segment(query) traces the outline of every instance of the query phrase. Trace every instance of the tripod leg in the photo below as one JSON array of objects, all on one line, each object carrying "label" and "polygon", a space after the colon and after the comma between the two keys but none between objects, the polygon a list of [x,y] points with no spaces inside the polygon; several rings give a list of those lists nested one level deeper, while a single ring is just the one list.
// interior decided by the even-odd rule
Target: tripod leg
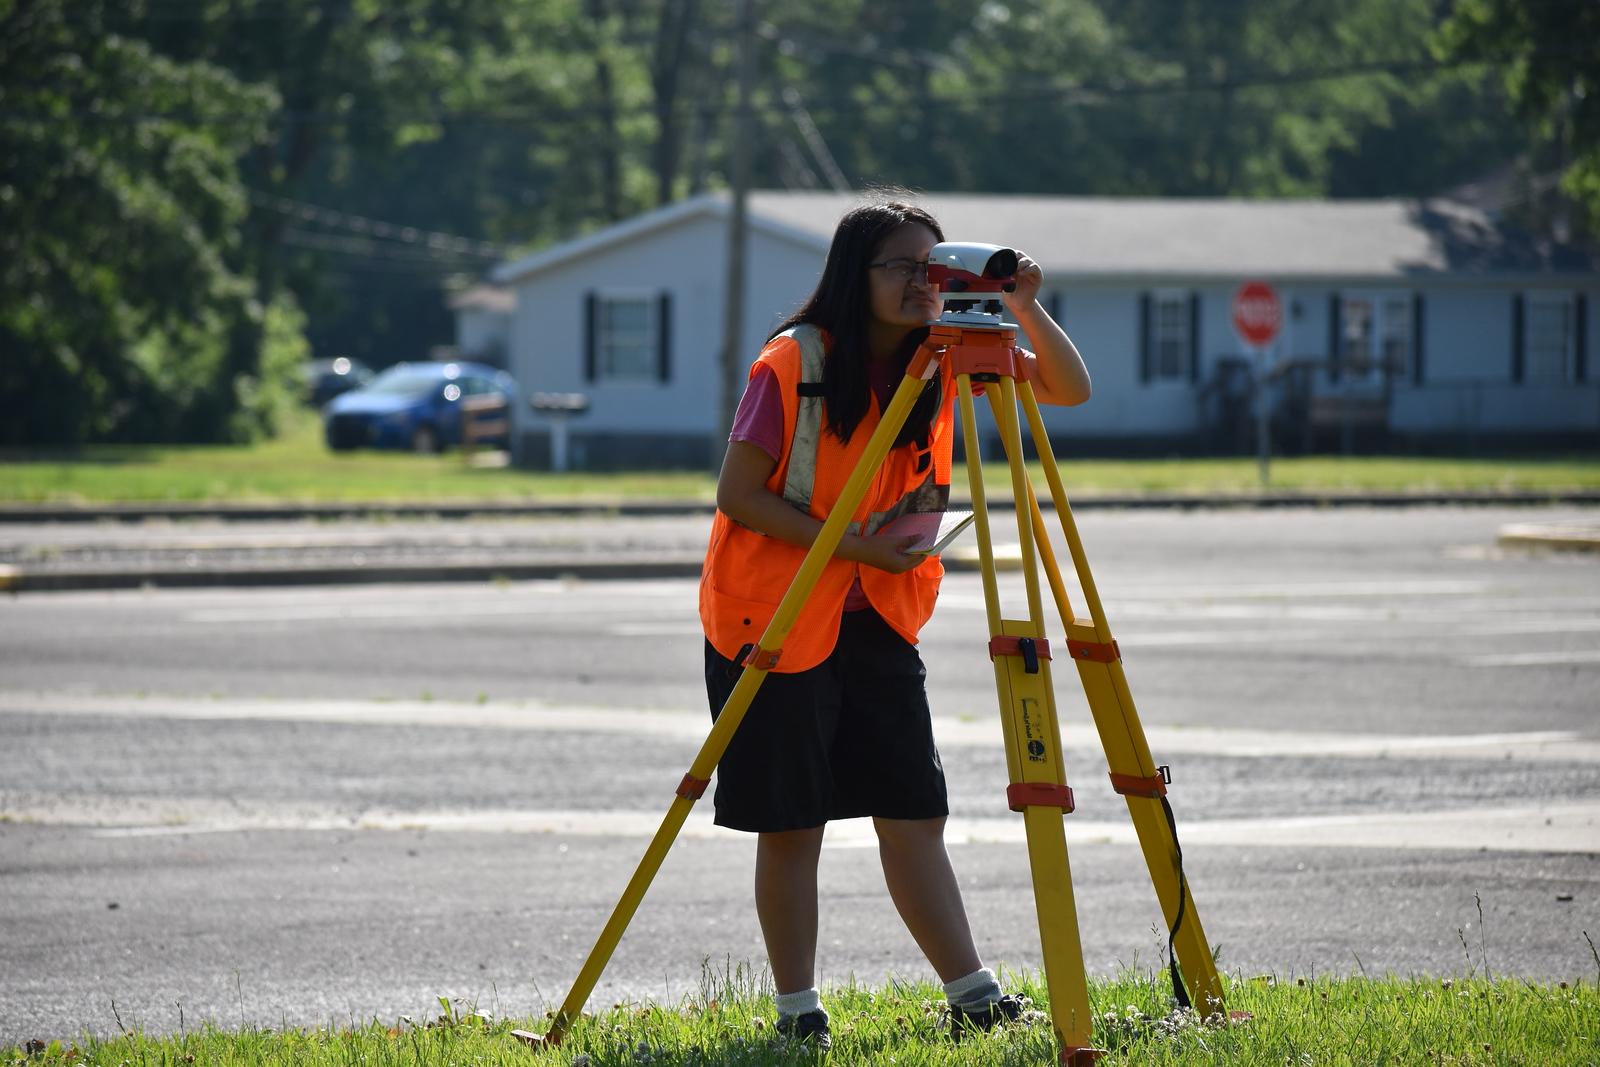
[{"label": "tripod leg", "polygon": [[[1181,853],[1170,808],[1165,799],[1166,781],[1151,755],[1093,579],[1030,384],[1022,382],[1019,392],[1091,618],[1074,619],[1061,592],[1057,594],[1068,636],[1068,648],[1076,664],[1117,791],[1123,794],[1166,920],[1192,1003],[1204,1017],[1222,1009],[1223,988],[1182,869]],[[1035,528],[1044,529],[1036,499],[1029,497]],[[1046,554],[1047,569],[1055,569],[1053,556]],[[1061,588],[1058,573],[1052,575],[1054,588]],[[1183,996],[1181,985],[1174,995]]]},{"label": "tripod leg", "polygon": [[701,795],[789,633],[905,421],[925,381],[933,375],[944,350],[925,346],[913,360],[832,510],[800,566],[797,573],[723,707],[645,853],[545,1035],[515,1030],[514,1036],[535,1048],[558,1046],[577,1018],[654,878],[695,802]]},{"label": "tripod leg", "polygon": [[[990,644],[1010,776],[1008,806],[1023,814],[1052,1022],[1064,1063],[1086,1062],[1091,1053],[1092,1020],[1062,815],[1073,810],[1072,794],[1066,785],[1050,671],[1049,647],[1041,622],[1042,613],[1036,572],[1028,575],[1029,620],[1001,619],[978,443],[972,411],[970,378],[963,374],[958,380],[969,473],[977,524],[991,637]],[[996,411],[1011,466],[1014,492],[1027,499],[1014,413],[1008,431],[991,384],[990,401]],[[1032,545],[1019,510],[1019,526],[1026,571],[1030,570]],[[1000,392],[1014,403],[1008,378],[998,383]]]}]

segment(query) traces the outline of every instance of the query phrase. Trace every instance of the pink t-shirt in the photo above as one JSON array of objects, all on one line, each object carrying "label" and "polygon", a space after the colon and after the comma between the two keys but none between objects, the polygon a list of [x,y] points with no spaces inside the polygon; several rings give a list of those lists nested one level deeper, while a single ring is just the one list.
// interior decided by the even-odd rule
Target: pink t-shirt
[{"label": "pink t-shirt", "polygon": [[[736,411],[729,440],[746,442],[762,449],[777,463],[783,451],[783,404],[775,372],[761,364],[751,378]],[[887,406],[902,375],[887,363],[875,362],[869,366],[869,380],[881,410]],[[847,593],[844,611],[862,610],[871,606],[858,578]]]},{"label": "pink t-shirt", "polygon": [[[760,448],[776,462],[781,458],[783,447],[783,415],[782,400],[775,373],[765,365],[759,365],[751,379],[736,411],[729,441],[745,441]],[[881,410],[887,407],[902,375],[887,364],[874,362],[869,369],[869,381]]]},{"label": "pink t-shirt", "polygon": [[740,441],[758,446],[777,463],[782,455],[783,416],[782,401],[775,373],[764,365],[759,367],[748,383],[735,414],[729,438],[730,442]]}]

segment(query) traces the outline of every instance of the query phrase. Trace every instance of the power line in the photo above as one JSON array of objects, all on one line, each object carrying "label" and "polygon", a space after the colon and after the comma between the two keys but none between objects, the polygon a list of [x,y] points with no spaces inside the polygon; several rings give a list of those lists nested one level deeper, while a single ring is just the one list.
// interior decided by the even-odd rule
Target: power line
[{"label": "power line", "polygon": [[782,96],[792,118],[835,192],[849,192],[851,187],[808,111],[798,90],[791,84],[783,89]]},{"label": "power line", "polygon": [[367,217],[252,189],[249,193],[252,203],[300,221],[350,231],[366,239],[366,246],[376,248],[373,239],[395,241],[414,248],[433,260],[456,259],[465,257],[496,261],[506,259],[511,249],[499,244]]}]

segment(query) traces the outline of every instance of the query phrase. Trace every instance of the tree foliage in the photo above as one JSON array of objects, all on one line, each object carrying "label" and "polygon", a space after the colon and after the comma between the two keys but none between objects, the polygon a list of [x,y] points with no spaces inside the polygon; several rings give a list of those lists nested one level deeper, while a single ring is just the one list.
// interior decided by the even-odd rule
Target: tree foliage
[{"label": "tree foliage", "polygon": [[[917,5],[838,0],[786,5],[757,0],[755,136],[736,145],[733,5],[693,0],[0,0],[0,345],[0,403],[28,414],[8,420],[0,440],[231,439],[270,429],[292,363],[309,350],[387,364],[451,340],[446,294],[506,255],[723,185],[734,150],[749,149],[757,187],[822,188],[892,183],[930,190],[1083,195],[1369,196],[1433,194],[1506,163],[1530,142],[1503,104],[1508,94],[1568,152],[1574,190],[1600,184],[1595,156],[1594,7],[1551,0],[1461,0],[1442,27],[1435,0],[925,0]],[[1509,64],[1505,86],[1482,58]]]},{"label": "tree foliage", "polygon": [[[1541,143],[1538,161],[1559,171],[1565,191],[1576,202],[1590,233],[1600,233],[1600,5],[1574,0],[1460,0],[1438,35],[1439,48],[1449,56],[1487,61],[1503,72],[1504,84],[1520,115],[1533,125]],[[1533,204],[1536,215],[1560,209],[1547,201]]]},{"label": "tree foliage", "polygon": [[[110,3],[10,0],[0,4],[0,70],[4,71],[3,117],[0,126],[0,328],[0,394],[7,402],[0,438],[10,443],[191,436],[220,438],[231,430],[218,422],[240,412],[257,414],[241,394],[253,386],[218,375],[235,324],[264,317],[238,269],[239,227],[247,207],[234,167],[261,131],[275,103],[272,94],[212,65],[174,62],[143,41],[114,31]],[[216,111],[229,115],[225,124],[205,120]]]}]

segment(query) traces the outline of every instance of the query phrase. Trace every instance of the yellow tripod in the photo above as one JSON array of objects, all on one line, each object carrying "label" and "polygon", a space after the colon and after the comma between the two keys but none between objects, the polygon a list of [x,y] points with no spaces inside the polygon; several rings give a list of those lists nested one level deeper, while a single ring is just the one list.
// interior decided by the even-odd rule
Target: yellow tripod
[{"label": "yellow tripod", "polygon": [[[999,701],[1010,780],[1008,802],[1025,820],[1051,1015],[1062,1065],[1083,1067],[1101,1054],[1091,1044],[1092,1022],[1062,817],[1074,809],[1061,754],[1038,569],[1043,564],[1108,762],[1113,787],[1125,797],[1169,931],[1175,994],[1206,1017],[1221,1010],[1223,991],[1185,879],[1171,810],[1165,802],[1166,773],[1151,757],[1070,511],[1033,392],[1018,356],[1015,327],[941,323],[933,325],[867,444],[866,449],[760,640],[743,661],[745,669],[677,790],[670,807],[546,1034],[514,1031],[515,1036],[536,1048],[558,1045],[576,1020],[696,800],[702,796],[717,765],[862,499],[926,382],[942,366],[956,377]],[[1002,619],[973,403],[973,381],[984,383],[1009,462],[1028,601],[1027,619]],[[1017,408],[1021,402],[1089,612],[1088,619],[1074,616],[1024,462]]]}]

